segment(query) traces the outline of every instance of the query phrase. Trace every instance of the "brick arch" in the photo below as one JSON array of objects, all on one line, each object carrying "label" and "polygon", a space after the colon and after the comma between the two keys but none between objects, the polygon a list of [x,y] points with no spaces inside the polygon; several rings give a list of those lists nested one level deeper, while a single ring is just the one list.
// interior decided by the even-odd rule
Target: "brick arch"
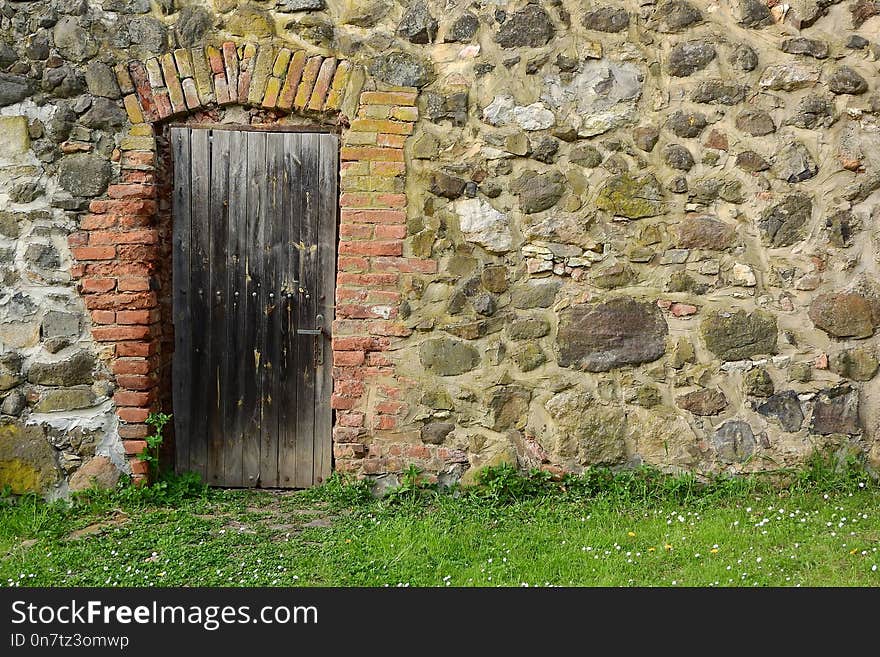
[{"label": "brick arch", "polygon": [[[369,452],[372,434],[397,430],[409,410],[400,399],[402,382],[387,352],[395,341],[412,332],[397,318],[402,276],[436,273],[435,260],[405,256],[406,210],[404,145],[418,117],[416,88],[383,87],[367,79],[361,67],[348,60],[265,45],[227,41],[221,45],[179,49],[154,58],[119,63],[115,69],[130,123],[114,156],[119,164],[119,178],[102,198],[93,199],[70,241],[74,275],[91,315],[93,333],[115,377],[119,430],[136,481],[145,478],[146,467],[137,457],[150,430],[144,421],[160,400],[162,349],[164,324],[171,321],[158,296],[163,258],[168,258],[159,218],[168,212],[168,199],[159,187],[162,180],[157,138],[170,120],[211,115],[218,107],[237,105],[265,110],[270,123],[294,114],[341,126],[340,216],[336,289],[336,316],[333,326],[334,389],[331,403],[336,412],[333,437],[337,469],[366,472],[377,467],[378,454]],[[419,454],[427,459],[444,458],[442,454]]]}]

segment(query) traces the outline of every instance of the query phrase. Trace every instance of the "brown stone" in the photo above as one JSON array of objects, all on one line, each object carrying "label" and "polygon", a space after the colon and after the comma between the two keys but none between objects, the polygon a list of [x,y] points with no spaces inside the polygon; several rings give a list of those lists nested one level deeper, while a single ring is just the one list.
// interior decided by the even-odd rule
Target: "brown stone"
[{"label": "brown stone", "polygon": [[98,488],[111,489],[115,487],[120,477],[120,470],[105,456],[96,456],[88,461],[74,473],[69,482],[69,489],[74,492],[85,490],[93,487]]},{"label": "brown stone", "polygon": [[684,248],[695,248],[711,250],[724,250],[731,247],[735,244],[737,235],[734,226],[708,215],[689,215],[677,226],[678,236],[677,246]]},{"label": "brown stone", "polygon": [[724,395],[720,390],[708,389],[703,389],[681,395],[676,398],[676,405],[685,410],[689,411],[695,415],[706,416],[716,415],[725,409],[727,405],[727,401]]},{"label": "brown stone", "polygon": [[816,327],[837,338],[851,337],[856,338],[867,338],[874,334],[874,330],[880,323],[880,303],[875,299],[870,299],[860,294],[852,292],[848,293],[825,294],[820,295],[813,300],[808,313],[810,318]]}]

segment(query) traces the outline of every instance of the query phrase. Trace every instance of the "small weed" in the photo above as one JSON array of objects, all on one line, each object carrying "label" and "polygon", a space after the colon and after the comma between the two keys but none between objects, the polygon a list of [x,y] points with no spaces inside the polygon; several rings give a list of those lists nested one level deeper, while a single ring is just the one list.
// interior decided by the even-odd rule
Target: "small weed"
[{"label": "small weed", "polygon": [[149,435],[145,438],[146,444],[146,448],[137,456],[142,460],[148,464],[149,472],[149,477],[151,481],[156,481],[159,476],[159,451],[164,439],[163,434],[164,427],[172,416],[169,414],[160,412],[156,413],[150,413],[146,419],[146,423],[153,428],[153,433]]}]

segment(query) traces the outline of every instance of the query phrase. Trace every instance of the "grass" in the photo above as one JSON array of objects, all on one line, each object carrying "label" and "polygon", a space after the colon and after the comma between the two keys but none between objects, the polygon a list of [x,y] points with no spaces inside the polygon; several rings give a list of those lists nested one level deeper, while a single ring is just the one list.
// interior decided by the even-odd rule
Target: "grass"
[{"label": "grass", "polygon": [[378,501],[370,496],[366,486],[335,478],[320,488],[295,493],[207,489],[191,477],[165,482],[147,489],[124,488],[113,492],[87,492],[71,503],[45,503],[32,496],[0,498],[0,584],[11,586],[504,586],[543,585],[612,586],[880,586],[880,487],[863,470],[817,458],[809,469],[789,477],[784,488],[756,479],[722,479],[702,485],[691,477],[669,477],[647,470],[619,473],[599,469],[556,483],[543,474],[520,475],[505,467],[483,471],[479,487],[442,493],[422,484],[416,471],[409,472],[398,490]]}]

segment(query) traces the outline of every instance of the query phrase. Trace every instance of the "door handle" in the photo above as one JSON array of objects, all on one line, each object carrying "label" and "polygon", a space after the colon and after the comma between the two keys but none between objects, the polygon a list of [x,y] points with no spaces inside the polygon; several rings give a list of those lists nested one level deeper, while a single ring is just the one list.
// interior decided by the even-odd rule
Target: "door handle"
[{"label": "door handle", "polygon": [[317,366],[323,364],[323,353],[324,349],[322,336],[325,334],[325,330],[323,326],[323,315],[319,314],[315,316],[315,325],[318,327],[314,329],[296,329],[296,335],[310,335],[315,336],[315,362]]}]

